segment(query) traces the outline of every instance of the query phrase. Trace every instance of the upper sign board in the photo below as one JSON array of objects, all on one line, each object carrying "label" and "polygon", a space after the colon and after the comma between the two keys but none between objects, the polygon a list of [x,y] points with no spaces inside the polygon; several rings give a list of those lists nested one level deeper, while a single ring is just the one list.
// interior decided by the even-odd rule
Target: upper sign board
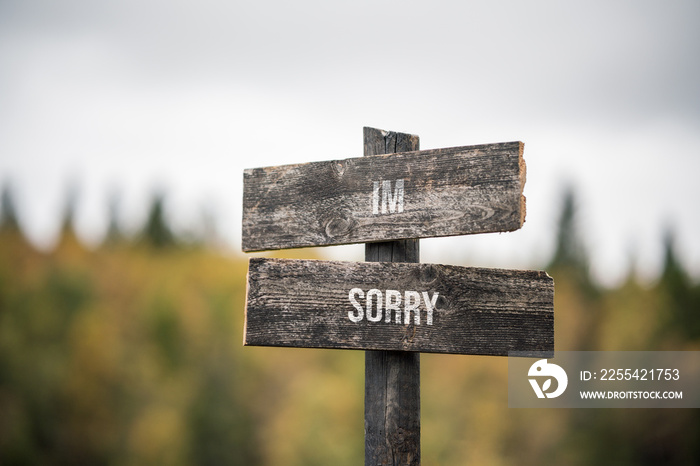
[{"label": "upper sign board", "polygon": [[244,170],[242,250],[253,251],[459,235],[517,230],[523,225],[525,217],[525,199],[522,193],[525,181],[525,167],[522,142],[503,143],[398,153],[310,163],[251,169]]}]

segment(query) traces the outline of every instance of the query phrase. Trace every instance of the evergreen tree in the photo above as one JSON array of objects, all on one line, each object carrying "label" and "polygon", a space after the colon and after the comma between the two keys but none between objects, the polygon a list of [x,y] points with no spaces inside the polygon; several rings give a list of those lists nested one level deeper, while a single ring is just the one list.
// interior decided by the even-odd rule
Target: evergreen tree
[{"label": "evergreen tree", "polygon": [[7,232],[19,232],[20,229],[16,210],[13,196],[9,185],[7,182],[4,186],[0,195],[0,231]]},{"label": "evergreen tree", "polygon": [[75,259],[79,257],[86,251],[76,232],[75,223],[75,215],[79,191],[76,183],[72,182],[68,187],[62,214],[60,235],[54,251],[64,254],[72,255]]},{"label": "evergreen tree", "polygon": [[663,285],[671,291],[681,293],[689,287],[689,278],[679,261],[676,254],[675,235],[669,228],[665,234],[663,239],[664,251],[664,265],[660,280]]},{"label": "evergreen tree", "polygon": [[573,189],[569,186],[564,192],[561,214],[558,221],[555,251],[547,268],[556,274],[561,272],[574,279],[587,294],[595,294],[595,288],[590,278],[587,256],[583,243],[579,235],[577,220],[577,203]]},{"label": "evergreen tree", "polygon": [[119,224],[119,195],[114,191],[110,196],[108,206],[109,217],[107,230],[104,242],[107,245],[115,244],[121,242],[124,237]]},{"label": "evergreen tree", "polygon": [[564,193],[561,213],[559,217],[555,251],[549,267],[555,268],[560,267],[566,267],[587,268],[584,250],[581,242],[578,236],[576,221],[576,202],[573,190],[569,186]]},{"label": "evergreen tree", "polygon": [[19,260],[28,249],[32,249],[29,242],[22,232],[10,183],[5,183],[0,194],[0,236],[3,242],[11,244],[13,252],[20,255],[14,258]]},{"label": "evergreen tree", "polygon": [[165,211],[164,198],[162,194],[156,194],[153,198],[146,223],[142,235],[143,240],[149,245],[157,249],[166,248],[175,245],[175,237],[167,222]]},{"label": "evergreen tree", "polygon": [[61,233],[62,237],[75,237],[75,214],[78,196],[78,190],[76,184],[71,184],[68,188],[66,197],[66,201],[64,206],[61,223]]},{"label": "evergreen tree", "polygon": [[681,333],[684,337],[692,340],[700,339],[700,287],[692,285],[690,278],[678,259],[675,242],[675,235],[669,229],[664,237],[664,267],[659,282],[660,291],[667,297],[666,301],[669,308],[662,311],[669,316],[668,321],[671,326]]}]

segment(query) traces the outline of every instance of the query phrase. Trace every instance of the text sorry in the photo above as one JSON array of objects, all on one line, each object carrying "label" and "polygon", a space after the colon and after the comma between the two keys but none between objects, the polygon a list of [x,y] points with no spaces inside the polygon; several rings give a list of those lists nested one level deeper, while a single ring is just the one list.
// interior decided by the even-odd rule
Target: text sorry
[{"label": "text sorry", "polygon": [[406,291],[402,293],[396,290],[387,290],[371,289],[365,293],[361,288],[354,288],[349,291],[349,300],[355,310],[348,311],[348,316],[351,321],[356,323],[365,318],[370,322],[379,322],[383,320],[388,323],[392,322],[392,314],[395,323],[408,325],[411,321],[411,313],[413,313],[413,321],[415,325],[420,325],[421,321],[420,312],[421,304],[424,304],[426,325],[433,325],[433,313],[440,293],[434,292],[431,297],[429,292]]}]

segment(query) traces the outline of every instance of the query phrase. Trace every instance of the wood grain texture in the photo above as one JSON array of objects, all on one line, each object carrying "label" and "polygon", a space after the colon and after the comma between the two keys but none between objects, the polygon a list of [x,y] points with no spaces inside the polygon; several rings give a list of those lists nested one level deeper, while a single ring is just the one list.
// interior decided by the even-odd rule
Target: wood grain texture
[{"label": "wood grain texture", "polygon": [[[365,352],[365,385],[364,408],[365,430],[365,465],[388,465],[417,466],[421,463],[420,394],[420,353],[399,351],[376,351],[370,350]],[[371,156],[389,153],[415,151],[419,149],[419,136],[364,127],[363,132],[364,156]],[[419,239],[405,239],[383,242],[367,243],[365,247],[365,260],[369,262],[386,262],[419,263]]]},{"label": "wood grain texture", "polygon": [[[553,281],[545,272],[475,268],[429,264],[349,262],[252,258],[249,265],[244,345],[382,350],[491,355],[506,355],[510,351],[553,351]],[[358,322],[350,321],[349,312],[357,312],[348,297],[352,288],[362,289],[367,294],[369,289],[424,292],[432,296],[438,292],[432,325],[427,325],[427,312],[424,305],[419,311],[421,319],[418,325],[411,319],[409,324],[380,321],[371,323],[366,317]]]},{"label": "wood grain texture", "polygon": [[367,351],[365,363],[365,465],[420,465],[421,460],[420,429],[420,353],[389,351]]},{"label": "wood grain texture", "polygon": [[[522,193],[525,180],[525,167],[522,142],[504,143],[418,151],[272,167],[248,169],[244,171],[242,235],[242,250],[251,251],[469,234],[518,230],[525,220],[525,201]],[[374,182],[388,181],[395,184],[396,180],[404,180],[404,202],[402,211],[374,214]]]}]

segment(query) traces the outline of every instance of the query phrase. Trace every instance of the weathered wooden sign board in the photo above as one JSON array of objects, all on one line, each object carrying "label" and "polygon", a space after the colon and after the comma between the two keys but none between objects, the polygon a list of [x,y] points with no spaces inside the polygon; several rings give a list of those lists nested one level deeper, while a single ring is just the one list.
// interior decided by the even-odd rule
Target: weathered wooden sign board
[{"label": "weathered wooden sign board", "polygon": [[522,194],[525,181],[525,167],[522,142],[504,143],[409,152],[244,170],[242,250],[251,251],[459,235],[478,233],[512,231],[521,227],[525,217],[525,200]]},{"label": "weathered wooden sign board", "polygon": [[405,351],[492,355],[506,355],[510,351],[553,351],[553,281],[545,272],[491,269],[413,263],[316,261],[253,258],[249,266],[244,345]]}]

